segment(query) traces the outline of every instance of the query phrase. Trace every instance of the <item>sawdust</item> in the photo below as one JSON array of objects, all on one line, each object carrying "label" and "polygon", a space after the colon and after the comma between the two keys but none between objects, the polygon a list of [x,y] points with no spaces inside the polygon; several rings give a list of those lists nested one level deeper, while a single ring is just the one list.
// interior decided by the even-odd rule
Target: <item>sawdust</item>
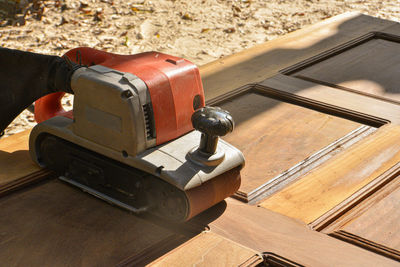
[{"label": "sawdust", "polygon": [[[186,58],[199,65],[206,63],[267,41],[321,20],[349,11],[357,11],[374,16],[395,21],[400,21],[400,0],[382,1],[374,0],[370,1],[296,0],[276,0],[272,1],[252,0],[217,1],[213,0],[162,0],[156,1],[138,0],[134,1],[114,0],[72,0],[40,1],[36,0],[36,9],[28,10],[23,19],[20,14],[18,20],[0,20],[0,46],[48,54],[62,55],[70,49],[80,46],[87,46],[115,53],[130,54],[153,50]],[[33,117],[28,111],[24,111],[6,131],[5,135],[10,135],[31,127],[35,124]],[[63,101],[68,110],[72,107],[72,98],[67,96]]]}]

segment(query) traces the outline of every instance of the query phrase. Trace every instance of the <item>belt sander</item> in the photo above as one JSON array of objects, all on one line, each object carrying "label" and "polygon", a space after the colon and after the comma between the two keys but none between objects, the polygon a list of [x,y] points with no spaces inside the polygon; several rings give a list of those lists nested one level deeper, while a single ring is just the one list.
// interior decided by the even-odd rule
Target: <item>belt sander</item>
[{"label": "belt sander", "polygon": [[172,221],[185,221],[233,194],[240,187],[240,170],[244,164],[244,158],[241,152],[230,144],[218,138],[233,130],[234,121],[228,112],[218,108],[204,106],[204,94],[198,68],[187,60],[160,53],[151,52],[125,56],[113,54],[89,48],[79,48],[69,51],[66,55],[70,62],[75,62],[81,67],[74,71],[71,77],[71,88],[74,93],[73,111],[67,112],[63,111],[60,101],[63,93],[50,94],[36,101],[35,118],[39,122],[32,130],[29,143],[31,156],[37,164],[55,171],[60,179],[106,201],[135,213],[147,212]]}]

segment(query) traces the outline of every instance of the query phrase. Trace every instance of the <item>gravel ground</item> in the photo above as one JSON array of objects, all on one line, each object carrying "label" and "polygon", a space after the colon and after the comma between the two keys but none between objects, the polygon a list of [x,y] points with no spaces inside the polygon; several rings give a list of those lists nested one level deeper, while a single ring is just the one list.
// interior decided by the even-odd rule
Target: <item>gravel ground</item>
[{"label": "gravel ground", "polygon": [[[357,11],[377,17],[400,22],[400,0],[383,1],[295,0],[276,0],[272,1],[252,0],[219,1],[211,0],[168,0],[150,1],[142,0],[134,1],[112,0],[41,0],[34,0],[36,5],[28,4],[25,16],[17,15],[18,19],[8,20],[0,20],[0,46],[47,54],[62,55],[70,49],[81,46],[87,46],[115,53],[130,54],[153,50],[186,58],[199,65],[262,43],[321,20],[349,11]],[[35,124],[33,117],[28,111],[24,111],[5,132],[7,136],[31,127]],[[72,96],[64,97],[64,104],[67,110],[72,107]]]}]

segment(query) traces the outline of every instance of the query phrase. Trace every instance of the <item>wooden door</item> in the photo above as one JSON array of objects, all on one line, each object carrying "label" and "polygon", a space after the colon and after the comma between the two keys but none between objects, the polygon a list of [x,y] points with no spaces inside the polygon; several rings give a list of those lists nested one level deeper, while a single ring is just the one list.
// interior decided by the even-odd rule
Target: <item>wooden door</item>
[{"label": "wooden door", "polygon": [[[382,31],[368,33],[282,70],[279,74],[256,85],[272,94],[274,98],[279,99],[328,114],[332,114],[368,125],[372,127],[359,135],[359,139],[342,152],[310,171],[282,190],[259,203],[263,207],[302,220],[317,230],[339,239],[396,260],[400,260],[400,226],[399,168],[398,163],[400,159],[399,130],[400,62],[400,36]],[[334,131],[338,133],[347,125],[343,122],[339,122],[341,127],[336,126]],[[306,116],[302,124],[308,124]],[[292,136],[299,131],[295,127]],[[318,127],[312,127],[316,132]]]},{"label": "wooden door", "polygon": [[280,39],[204,66],[201,69],[208,104],[219,106],[231,112],[236,122],[236,130],[224,138],[242,150],[246,158],[246,165],[242,171],[242,183],[238,192],[232,197],[197,216],[185,224],[175,225],[146,216],[136,217],[89,196],[54,179],[54,175],[32,165],[27,155],[26,139],[29,133],[24,133],[0,141],[0,259],[7,265],[132,265],[180,265],[303,266],[327,266],[340,265],[363,266],[397,266],[399,258],[399,197],[400,128],[399,75],[400,25],[358,14],[347,14],[316,25]]}]

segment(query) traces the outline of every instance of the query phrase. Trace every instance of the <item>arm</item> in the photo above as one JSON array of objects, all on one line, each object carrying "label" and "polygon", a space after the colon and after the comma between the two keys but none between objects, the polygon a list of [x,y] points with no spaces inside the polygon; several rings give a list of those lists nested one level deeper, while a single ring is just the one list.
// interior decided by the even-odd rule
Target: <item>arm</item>
[{"label": "arm", "polygon": [[69,93],[73,93],[70,86],[70,80],[73,73],[76,68],[61,57],[43,55],[4,48],[0,48],[0,133],[4,131],[7,126],[11,123],[13,119],[17,116],[26,108],[36,100],[45,95],[56,92],[61,91]]}]

